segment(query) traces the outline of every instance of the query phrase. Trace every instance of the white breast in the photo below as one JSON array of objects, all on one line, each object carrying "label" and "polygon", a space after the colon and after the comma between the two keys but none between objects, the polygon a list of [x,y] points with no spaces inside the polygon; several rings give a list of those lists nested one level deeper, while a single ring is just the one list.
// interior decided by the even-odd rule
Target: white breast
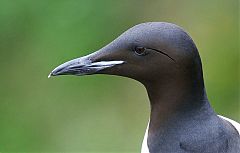
[{"label": "white breast", "polygon": [[[147,143],[148,133],[149,125],[149,121],[145,132],[144,138],[142,144],[141,153],[150,153],[149,150]],[[235,127],[239,134],[240,136],[240,124],[237,122],[223,116],[219,115],[218,116],[225,120],[229,122]]]},{"label": "white breast", "polygon": [[149,150],[147,143],[148,134],[149,122],[148,123],[145,133],[144,138],[142,144],[141,153],[150,153]]}]

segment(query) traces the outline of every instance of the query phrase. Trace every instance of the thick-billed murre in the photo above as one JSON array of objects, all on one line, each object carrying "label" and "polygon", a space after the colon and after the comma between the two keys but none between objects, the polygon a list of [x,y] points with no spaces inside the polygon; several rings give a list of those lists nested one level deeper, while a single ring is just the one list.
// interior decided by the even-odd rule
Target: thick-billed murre
[{"label": "thick-billed murre", "polygon": [[183,29],[176,25],[164,22],[150,22],[136,25],[122,34],[112,42],[99,50],[89,55],[69,61],[59,66],[52,71],[48,76],[69,75],[81,75],[104,74],[117,75],[132,78],[142,83],[145,87],[149,97],[151,109],[149,124],[147,128],[142,146],[142,153],[240,153],[240,124],[229,119],[217,115],[213,110],[208,100],[205,89],[204,84],[201,60],[196,46],[191,38]]}]

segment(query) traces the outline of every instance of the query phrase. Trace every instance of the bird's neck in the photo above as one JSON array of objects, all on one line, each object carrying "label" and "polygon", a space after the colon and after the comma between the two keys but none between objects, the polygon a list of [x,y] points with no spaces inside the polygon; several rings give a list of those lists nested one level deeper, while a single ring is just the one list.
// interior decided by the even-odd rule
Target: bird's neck
[{"label": "bird's neck", "polygon": [[[147,90],[151,105],[150,124],[149,122],[148,141],[154,142],[159,141],[159,137],[165,137],[169,138],[170,137],[169,133],[172,133],[172,136],[177,135],[173,132],[179,132],[175,129],[180,129],[179,125],[180,126],[184,125],[184,122],[191,122],[194,116],[199,117],[203,117],[214,114],[214,113],[208,101],[205,91],[203,80],[194,81],[183,79],[171,79],[173,80],[168,80],[164,82],[153,82],[146,85],[145,86]],[[168,131],[174,129],[174,131]]]},{"label": "bird's neck", "polygon": [[153,127],[156,126],[166,125],[168,122],[172,122],[175,118],[183,117],[187,117],[190,113],[195,113],[199,111],[197,110],[201,110],[205,107],[210,110],[210,106],[204,88],[202,89],[195,89],[185,86],[181,86],[180,84],[176,85],[172,85],[168,84],[167,86],[159,88],[159,90],[157,87],[153,88],[147,88],[148,94],[150,101],[151,108],[150,121],[154,126],[152,126],[150,124],[150,130],[154,131],[155,127]]}]

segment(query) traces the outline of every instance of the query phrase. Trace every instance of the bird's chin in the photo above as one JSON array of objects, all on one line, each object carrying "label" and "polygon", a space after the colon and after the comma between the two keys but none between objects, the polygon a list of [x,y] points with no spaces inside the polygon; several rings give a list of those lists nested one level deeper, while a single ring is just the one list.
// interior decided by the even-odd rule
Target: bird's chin
[{"label": "bird's chin", "polygon": [[114,66],[123,64],[126,62],[118,60],[110,61],[106,61],[92,62],[92,61],[88,59],[83,57],[84,58],[78,58],[64,63],[58,66],[50,73],[48,77],[54,76],[65,75],[75,75],[80,76],[85,75],[89,75],[97,73],[108,68],[114,67]]}]

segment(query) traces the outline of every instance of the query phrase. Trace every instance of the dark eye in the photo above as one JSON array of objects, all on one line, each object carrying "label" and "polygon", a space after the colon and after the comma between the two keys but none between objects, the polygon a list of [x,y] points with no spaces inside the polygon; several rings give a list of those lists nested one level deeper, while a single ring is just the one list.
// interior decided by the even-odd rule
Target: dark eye
[{"label": "dark eye", "polygon": [[135,49],[134,50],[137,55],[141,56],[146,55],[146,48],[142,47],[135,47]]}]

